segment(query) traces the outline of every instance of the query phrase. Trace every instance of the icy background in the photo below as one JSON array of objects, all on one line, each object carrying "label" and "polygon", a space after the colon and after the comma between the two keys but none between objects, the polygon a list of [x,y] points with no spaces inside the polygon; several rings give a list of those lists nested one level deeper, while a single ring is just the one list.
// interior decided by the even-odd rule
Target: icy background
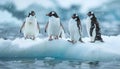
[{"label": "icy background", "polygon": [[40,25],[41,29],[42,38],[45,34],[46,35],[44,32],[44,26],[47,22],[48,21],[48,17],[45,16],[45,14],[53,10],[57,12],[61,19],[62,24],[63,24],[66,29],[66,32],[68,32],[68,27],[67,29],[68,22],[71,17],[72,14],[74,13],[78,13],[79,17],[81,18],[81,22],[83,26],[83,36],[87,36],[86,33],[85,22],[87,15],[86,15],[89,10],[91,10],[95,13],[97,17],[101,27],[101,31],[103,35],[108,35],[108,36],[112,35],[116,35],[120,34],[120,5],[119,7],[120,1],[118,0],[100,0],[102,1],[94,0],[63,0],[65,1],[59,0],[25,0],[1,0],[0,3],[0,37],[6,39],[15,39],[17,37],[22,37],[22,34],[19,33],[19,30],[25,18],[28,14],[29,11],[34,10],[36,12],[36,16]]},{"label": "icy background", "polygon": [[47,57],[56,58],[54,59],[63,60],[71,60],[88,61],[104,61],[119,60],[120,58],[120,42],[119,44],[120,39],[120,35],[118,36],[113,36],[109,37],[107,36],[103,36],[105,43],[98,42],[94,43],[90,43],[89,40],[90,42],[89,38],[83,38],[83,39],[85,43],[82,43],[78,42],[75,44],[73,44],[67,41],[67,39],[62,39],[50,41],[48,41],[48,38],[44,38],[44,39],[37,38],[36,40],[32,40],[28,39],[26,40],[23,38],[17,38],[14,40],[8,40],[0,39],[0,59],[23,59],[21,58],[30,59],[43,59]]},{"label": "icy background", "polygon": [[[79,42],[75,44],[69,43],[66,39],[62,39],[50,41],[48,41],[48,38],[46,38],[42,39],[38,38],[35,40],[34,41],[29,39],[25,40],[24,38],[17,38],[13,40],[5,40],[1,38],[0,41],[0,69],[119,69],[120,67],[120,42],[119,44],[120,39],[120,35],[116,36],[109,36],[111,37],[106,36],[102,36],[104,39],[105,43],[98,42],[94,43],[90,43],[89,40],[89,38],[84,38],[82,39],[86,42],[85,43],[81,43]],[[97,62],[98,60],[99,62],[99,63]]]},{"label": "icy background", "polygon": [[[69,0],[0,0],[0,69],[120,69],[120,17],[120,8],[119,3],[120,5],[120,0]],[[68,27],[67,29],[68,22],[71,17],[72,13],[78,13],[79,16],[81,20],[81,22],[83,26],[82,33],[84,38],[82,39],[86,42],[84,43],[79,43],[79,42],[74,45],[68,42],[67,43],[67,39],[63,39],[55,40],[51,42],[49,42],[46,34],[44,31],[44,27],[48,20],[48,17],[45,16],[45,14],[53,10],[56,11],[60,17],[61,21],[65,28],[67,37],[68,37]],[[35,41],[31,40],[24,40],[23,35],[19,33],[20,28],[25,19],[25,18],[30,10],[34,10],[36,12],[36,16],[40,25],[41,30],[41,34],[40,35]],[[98,19],[101,29],[103,40],[106,42],[102,43],[97,42],[95,43],[90,43],[88,37],[87,39],[85,24],[86,22],[87,12],[91,10],[94,12]],[[92,61],[92,62],[97,61],[99,61],[99,64],[93,63],[94,64],[90,64],[88,63]]]}]

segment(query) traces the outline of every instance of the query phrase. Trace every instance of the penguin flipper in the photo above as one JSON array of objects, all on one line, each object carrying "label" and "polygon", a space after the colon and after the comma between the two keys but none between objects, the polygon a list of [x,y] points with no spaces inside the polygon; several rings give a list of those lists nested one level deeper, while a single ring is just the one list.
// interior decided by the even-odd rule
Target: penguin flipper
[{"label": "penguin flipper", "polygon": [[47,30],[49,22],[48,21],[45,27],[45,32],[46,34]]},{"label": "penguin flipper", "polygon": [[20,33],[21,33],[25,25],[25,22],[24,22],[21,27],[20,29]]},{"label": "penguin flipper", "polygon": [[39,23],[37,23],[37,27],[39,31],[40,34],[40,28]]},{"label": "penguin flipper", "polygon": [[90,36],[92,36],[93,30],[95,28],[94,24],[90,24],[92,25],[90,28]]}]

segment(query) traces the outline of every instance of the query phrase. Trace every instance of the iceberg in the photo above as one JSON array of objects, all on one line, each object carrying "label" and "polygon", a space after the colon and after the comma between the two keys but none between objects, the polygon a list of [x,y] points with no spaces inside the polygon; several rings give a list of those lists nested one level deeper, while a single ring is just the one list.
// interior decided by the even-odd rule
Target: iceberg
[{"label": "iceberg", "polygon": [[28,39],[25,40],[24,38],[17,38],[13,40],[5,40],[1,38],[0,41],[0,59],[15,59],[19,58],[20,59],[24,58],[29,59],[43,59],[47,57],[49,57],[61,60],[71,60],[88,61],[100,61],[115,60],[119,60],[120,56],[120,39],[120,35],[116,36],[103,36],[103,38],[105,42],[103,43],[99,42],[91,43],[89,42],[89,38],[87,37],[83,38],[83,39],[85,43],[82,43],[78,42],[75,44],[73,44],[67,41],[67,39],[61,39],[50,41],[48,41],[48,38],[36,38],[36,40],[32,40]]}]

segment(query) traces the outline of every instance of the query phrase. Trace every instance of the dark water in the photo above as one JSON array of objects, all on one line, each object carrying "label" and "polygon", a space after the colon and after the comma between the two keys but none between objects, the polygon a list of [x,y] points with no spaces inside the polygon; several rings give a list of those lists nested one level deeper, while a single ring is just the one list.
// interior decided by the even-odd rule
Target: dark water
[{"label": "dark water", "polygon": [[120,69],[120,61],[116,61],[102,62],[90,62],[92,63],[88,62],[84,62],[76,61],[60,60],[46,59],[44,60],[0,60],[0,69]]}]

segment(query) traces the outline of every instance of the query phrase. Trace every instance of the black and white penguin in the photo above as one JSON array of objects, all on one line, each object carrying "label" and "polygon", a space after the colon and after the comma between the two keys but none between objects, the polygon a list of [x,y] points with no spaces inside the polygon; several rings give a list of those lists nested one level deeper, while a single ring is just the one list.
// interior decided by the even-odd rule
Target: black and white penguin
[{"label": "black and white penguin", "polygon": [[67,41],[74,43],[73,44],[77,42],[78,41],[83,42],[82,39],[82,34],[81,36],[82,32],[82,28],[80,19],[78,15],[77,14],[73,14],[72,17],[69,22],[68,27],[70,34],[70,39],[72,39]]},{"label": "black and white penguin", "polygon": [[52,11],[47,14],[45,15],[48,16],[49,16],[49,20],[45,27],[45,33],[47,31],[49,38],[50,41],[54,39],[52,38],[58,39],[61,34],[62,30],[60,29],[64,29],[62,24],[61,23],[60,19],[56,12],[54,11]]},{"label": "black and white penguin", "polygon": [[102,40],[100,29],[99,24],[96,17],[95,17],[94,13],[90,11],[90,12],[87,13],[88,17],[87,19],[88,23],[87,21],[86,26],[88,34],[88,35],[90,38],[91,42],[95,42],[96,40],[99,41],[103,42],[103,38]]},{"label": "black and white penguin", "polygon": [[32,11],[28,14],[28,18],[27,16],[26,19],[22,26],[20,30],[20,32],[23,32],[25,39],[30,39],[34,40],[39,34],[40,33],[40,29],[39,25],[35,16],[35,12],[33,11]]}]

